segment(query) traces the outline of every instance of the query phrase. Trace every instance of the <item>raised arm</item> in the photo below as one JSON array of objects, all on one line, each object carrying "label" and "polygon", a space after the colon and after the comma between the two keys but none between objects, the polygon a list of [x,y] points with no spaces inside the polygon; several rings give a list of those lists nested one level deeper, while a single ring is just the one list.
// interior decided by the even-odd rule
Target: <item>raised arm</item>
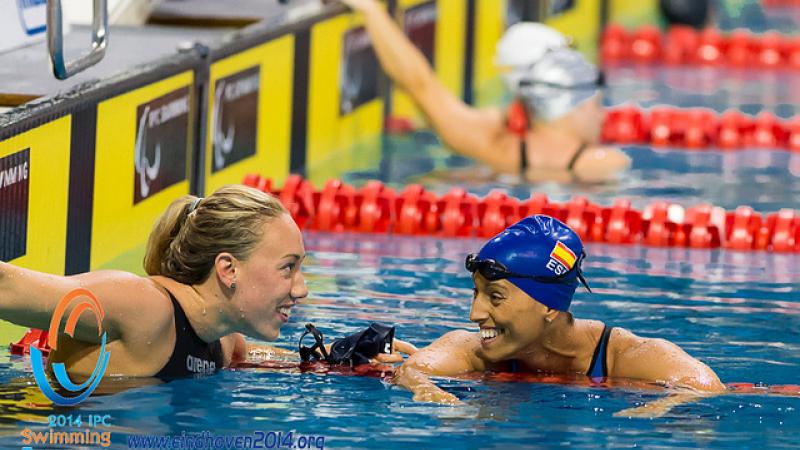
[{"label": "raised arm", "polygon": [[397,370],[394,381],[398,385],[410,390],[414,395],[414,400],[449,404],[459,403],[457,397],[441,389],[430,380],[429,376],[456,376],[485,369],[483,365],[475,355],[476,344],[480,345],[475,334],[460,330],[447,333],[427,347],[416,352]]},{"label": "raised arm", "polygon": [[383,7],[374,0],[341,0],[347,5],[363,14],[366,26],[382,68],[397,85],[407,92],[426,116],[434,129],[444,142],[456,152],[483,162],[500,171],[515,172],[519,166],[517,150],[519,145],[517,138],[505,130],[503,113],[498,110],[480,110],[471,108],[446,89],[438,79],[422,53],[413,45]]},{"label": "raised arm", "polygon": [[[163,325],[157,322],[160,317],[169,317],[170,302],[158,301],[166,295],[149,280],[129,273],[116,271],[101,271],[66,277],[43,273],[18,267],[5,263],[0,263],[0,318],[22,326],[48,330],[54,310],[59,301],[67,294],[77,288],[85,288],[97,297],[106,315],[102,325],[110,340],[116,339],[135,324],[140,331],[149,323],[155,327]],[[99,339],[96,320],[92,314],[82,314],[75,331],[75,339],[89,343],[100,343]],[[72,306],[65,312],[65,317],[69,316]]]}]

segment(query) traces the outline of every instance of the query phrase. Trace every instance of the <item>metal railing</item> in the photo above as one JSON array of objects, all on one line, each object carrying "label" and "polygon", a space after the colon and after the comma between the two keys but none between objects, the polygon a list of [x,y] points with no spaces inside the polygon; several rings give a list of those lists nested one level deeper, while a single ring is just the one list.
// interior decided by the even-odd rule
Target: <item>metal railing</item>
[{"label": "metal railing", "polygon": [[65,61],[62,10],[61,0],[47,0],[47,35],[48,47],[54,75],[57,79],[64,80],[98,63],[104,56],[108,38],[108,15],[107,0],[94,0],[93,7],[92,34],[92,46],[89,52],[72,61]]}]

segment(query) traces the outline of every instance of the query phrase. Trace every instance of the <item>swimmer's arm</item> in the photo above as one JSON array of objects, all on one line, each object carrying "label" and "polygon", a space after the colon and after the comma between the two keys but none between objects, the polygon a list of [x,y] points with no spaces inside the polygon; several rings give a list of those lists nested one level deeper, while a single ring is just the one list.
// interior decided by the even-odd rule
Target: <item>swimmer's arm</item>
[{"label": "swimmer's arm", "polygon": [[245,359],[252,362],[258,362],[272,359],[276,357],[297,357],[299,356],[297,352],[291,350],[264,344],[258,344],[250,342],[245,342]]},{"label": "swimmer's arm", "polygon": [[698,400],[716,394],[701,394],[695,391],[686,391],[669,395],[639,406],[625,409],[614,413],[614,417],[645,418],[655,418],[664,416],[671,411],[674,407],[684,404],[691,403]]},{"label": "swimmer's arm", "polygon": [[715,393],[722,392],[726,389],[713,370],[703,363],[688,354],[675,344],[663,339],[642,338],[626,330],[615,329],[611,339],[613,344],[610,350],[612,354],[609,372],[611,376],[643,380],[662,384],[669,387],[689,389],[701,393]]},{"label": "swimmer's arm", "polygon": [[475,355],[475,351],[477,339],[476,334],[461,330],[457,330],[446,334],[427,347],[416,352],[398,369],[394,379],[394,383],[411,391],[414,395],[414,400],[441,403],[453,404],[461,402],[455,396],[441,389],[430,380],[429,376],[456,376],[485,369],[483,365]]},{"label": "swimmer's arm", "polygon": [[[224,337],[229,339],[233,352],[232,362],[242,362],[246,361],[255,362],[259,362],[272,359],[276,357],[299,357],[298,353],[292,350],[269,345],[247,342],[243,336],[239,334]],[[374,358],[375,362],[386,363],[390,363],[403,362],[403,354],[411,355],[418,350],[409,343],[398,339],[394,339],[393,346],[391,354],[379,354]],[[330,353],[331,343],[325,345],[327,352]],[[223,340],[223,347],[227,344]]]},{"label": "swimmer's arm", "polygon": [[[171,320],[171,305],[163,300],[164,295],[151,281],[126,272],[114,271],[99,271],[67,277],[53,275],[17,267],[6,263],[0,263],[0,318],[22,326],[47,330],[58,302],[67,294],[77,288],[87,289],[97,298],[105,315],[102,324],[109,341],[117,339],[127,332],[132,336],[144,335],[149,331],[162,329],[166,320]],[[86,343],[100,344],[97,322],[93,314],[87,312],[80,315],[73,338]],[[63,313],[66,319],[74,306],[75,302]]]},{"label": "swimmer's arm", "polygon": [[519,170],[518,139],[505,129],[503,113],[496,109],[481,110],[470,107],[449,91],[437,78],[435,73],[424,56],[408,39],[381,4],[373,0],[342,0],[351,7],[364,14],[366,26],[382,68],[395,83],[409,94],[428,119],[434,129],[448,147],[458,153],[478,160],[498,171],[514,173]]}]

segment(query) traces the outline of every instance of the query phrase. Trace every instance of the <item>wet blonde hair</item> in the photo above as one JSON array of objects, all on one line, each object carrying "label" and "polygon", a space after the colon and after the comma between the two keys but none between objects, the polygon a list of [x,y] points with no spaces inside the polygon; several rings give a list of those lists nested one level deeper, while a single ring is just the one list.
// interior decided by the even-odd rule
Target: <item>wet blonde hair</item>
[{"label": "wet blonde hair", "polygon": [[144,262],[145,271],[150,275],[161,275],[185,284],[195,284],[205,281],[210,274],[218,254],[226,251],[241,260],[246,260],[261,240],[263,224],[287,212],[277,199],[271,195],[249,187],[238,185],[230,185],[220,188],[208,197],[203,199],[190,195],[175,200],[157,220],[149,236]]}]

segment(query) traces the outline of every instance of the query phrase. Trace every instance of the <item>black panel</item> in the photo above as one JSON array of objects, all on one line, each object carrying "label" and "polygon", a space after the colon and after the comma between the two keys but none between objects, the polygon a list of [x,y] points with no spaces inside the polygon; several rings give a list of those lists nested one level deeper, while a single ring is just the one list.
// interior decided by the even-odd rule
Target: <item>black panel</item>
[{"label": "black panel", "polygon": [[343,51],[340,69],[340,114],[345,115],[350,113],[360,106],[373,100],[378,97],[378,77],[380,66],[367,31],[364,27],[357,27],[346,32],[343,41]]},{"label": "black panel", "polygon": [[423,53],[430,64],[435,67],[435,45],[437,13],[437,7],[436,2],[430,1],[410,8],[405,11],[404,20],[403,24],[405,33],[413,44]]},{"label": "black panel", "polygon": [[474,74],[475,28],[476,0],[467,0],[466,17],[465,50],[464,71],[463,78],[464,82],[462,98],[466,104],[473,104]]},{"label": "black panel", "polygon": [[307,128],[308,110],[308,95],[310,48],[310,30],[306,30],[295,33],[295,51],[293,81],[293,96],[291,142],[290,165],[290,173],[306,175]]},{"label": "black panel", "polygon": [[239,161],[255,155],[257,143],[258,107],[260,91],[260,68],[256,66],[219,79],[215,84],[215,95],[211,121],[212,127],[212,152],[211,169],[212,173],[222,170]]},{"label": "black panel", "polygon": [[95,104],[73,113],[71,125],[69,191],[66,244],[65,275],[70,275],[86,272],[90,270],[95,165],[96,149],[96,127],[97,109]]},{"label": "black panel", "polygon": [[187,154],[190,142],[191,92],[188,86],[174,91],[137,107],[137,132],[135,144],[134,171],[134,194],[133,203],[136,204],[168,187],[187,179]]},{"label": "black panel", "polygon": [[30,164],[30,150],[26,148],[5,157],[0,158],[0,261],[9,261],[25,255],[27,244],[29,206],[30,178],[32,171]]}]

